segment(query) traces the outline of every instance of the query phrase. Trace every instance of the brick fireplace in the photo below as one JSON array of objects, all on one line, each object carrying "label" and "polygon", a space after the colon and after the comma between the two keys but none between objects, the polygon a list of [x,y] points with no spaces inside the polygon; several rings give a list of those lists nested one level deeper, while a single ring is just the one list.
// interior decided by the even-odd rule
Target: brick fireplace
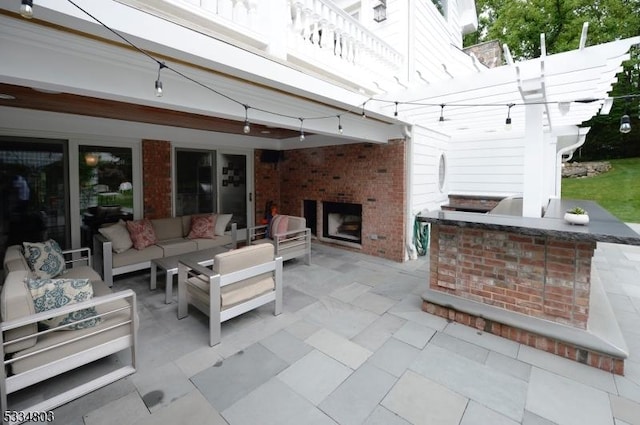
[{"label": "brick fireplace", "polygon": [[[304,216],[305,205],[316,205],[315,218],[318,237],[326,241],[332,240],[322,236],[325,226],[324,207],[325,203],[336,203],[361,205],[360,242],[334,239],[336,243],[343,242],[351,249],[357,249],[364,253],[404,262],[406,216],[406,180],[405,175],[406,149],[404,140],[392,140],[385,144],[375,144],[365,143],[290,150],[284,152],[284,158],[277,164],[261,162],[261,151],[255,151],[255,168],[256,220],[263,216],[265,203],[270,200],[276,202],[281,213],[300,216]],[[354,233],[355,224],[351,218],[356,214],[346,214],[350,221],[340,230]]]},{"label": "brick fireplace", "polygon": [[355,204],[339,202],[322,202],[322,212],[323,227],[322,236],[325,240],[328,239],[337,243],[349,246],[360,247],[362,240],[362,204]]}]

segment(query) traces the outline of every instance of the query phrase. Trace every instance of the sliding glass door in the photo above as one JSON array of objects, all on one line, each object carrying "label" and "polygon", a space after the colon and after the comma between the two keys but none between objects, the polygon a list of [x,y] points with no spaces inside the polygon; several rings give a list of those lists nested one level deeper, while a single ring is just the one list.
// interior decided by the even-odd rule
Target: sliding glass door
[{"label": "sliding glass door", "polygon": [[216,157],[214,151],[206,151],[182,149],[177,149],[175,161],[176,165],[176,181],[175,185],[176,195],[176,216],[217,212],[217,203],[216,205],[217,194],[215,166]]},{"label": "sliding glass door", "polygon": [[245,229],[252,224],[250,212],[253,204],[252,185],[252,171],[251,155],[247,153],[229,152],[200,149],[178,148],[175,151],[175,216],[204,213],[216,213],[233,214],[232,222],[236,223],[239,230],[239,237],[243,238],[246,233]]},{"label": "sliding glass door", "polygon": [[0,205],[0,257],[3,257],[7,246],[28,241],[40,241],[51,238],[57,241],[62,248],[70,248],[69,215],[69,200],[66,141],[44,139],[8,137],[0,137],[0,185],[2,201]]}]

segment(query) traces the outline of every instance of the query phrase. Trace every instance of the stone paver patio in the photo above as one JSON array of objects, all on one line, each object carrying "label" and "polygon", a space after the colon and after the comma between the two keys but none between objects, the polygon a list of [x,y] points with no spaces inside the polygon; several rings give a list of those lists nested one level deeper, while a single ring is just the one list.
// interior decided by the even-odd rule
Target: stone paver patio
[{"label": "stone paver patio", "polygon": [[[427,286],[428,262],[423,259],[400,264],[314,243],[311,267],[295,260],[285,264],[284,313],[273,317],[271,304],[223,324],[221,345],[209,348],[205,317],[194,310],[186,319],[176,320],[177,303],[164,304],[164,290],[148,291],[148,271],[117,279],[114,288],[134,288],[138,294],[140,319],[138,373],[56,409],[56,423],[69,425],[134,424],[331,424],[546,425],[550,424],[605,425],[640,424],[640,248],[599,243],[594,260],[595,271],[602,279],[631,352],[625,366],[626,376],[617,376],[421,312],[421,293]],[[119,361],[115,356],[64,378],[68,381]],[[47,387],[41,387],[23,396],[37,398]]]}]

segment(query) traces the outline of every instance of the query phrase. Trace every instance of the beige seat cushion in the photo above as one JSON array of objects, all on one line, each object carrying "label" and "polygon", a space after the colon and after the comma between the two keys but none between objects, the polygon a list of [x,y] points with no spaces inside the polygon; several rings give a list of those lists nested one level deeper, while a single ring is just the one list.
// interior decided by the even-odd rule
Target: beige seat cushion
[{"label": "beige seat cushion", "polygon": [[[216,255],[214,259],[213,271],[223,275],[272,261],[274,257],[274,247],[268,244],[248,246]],[[223,310],[258,296],[274,290],[275,284],[273,273],[269,272],[238,282],[224,286],[221,290],[221,309]],[[207,284],[196,278],[191,278],[188,282],[191,295],[206,302],[209,297],[209,288]]]},{"label": "beige seat cushion", "polygon": [[198,246],[194,240],[190,240],[179,238],[180,239],[166,240],[157,242],[156,245],[160,247],[163,251],[163,257],[172,256],[192,252],[197,250]]}]

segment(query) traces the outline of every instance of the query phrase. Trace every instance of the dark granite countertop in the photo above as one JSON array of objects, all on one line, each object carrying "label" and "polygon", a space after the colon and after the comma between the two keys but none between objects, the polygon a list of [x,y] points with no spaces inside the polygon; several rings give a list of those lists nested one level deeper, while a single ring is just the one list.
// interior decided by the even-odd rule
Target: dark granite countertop
[{"label": "dark granite countertop", "polygon": [[[544,217],[537,218],[452,211],[434,211],[422,213],[416,217],[419,221],[452,225],[460,227],[478,228],[494,230],[505,230],[532,236],[551,236],[565,239],[640,245],[640,235],[624,223],[593,201],[560,199],[552,199],[549,203]],[[584,208],[588,212],[590,221],[588,225],[572,225],[566,222],[563,217],[566,211],[576,206]]]}]

